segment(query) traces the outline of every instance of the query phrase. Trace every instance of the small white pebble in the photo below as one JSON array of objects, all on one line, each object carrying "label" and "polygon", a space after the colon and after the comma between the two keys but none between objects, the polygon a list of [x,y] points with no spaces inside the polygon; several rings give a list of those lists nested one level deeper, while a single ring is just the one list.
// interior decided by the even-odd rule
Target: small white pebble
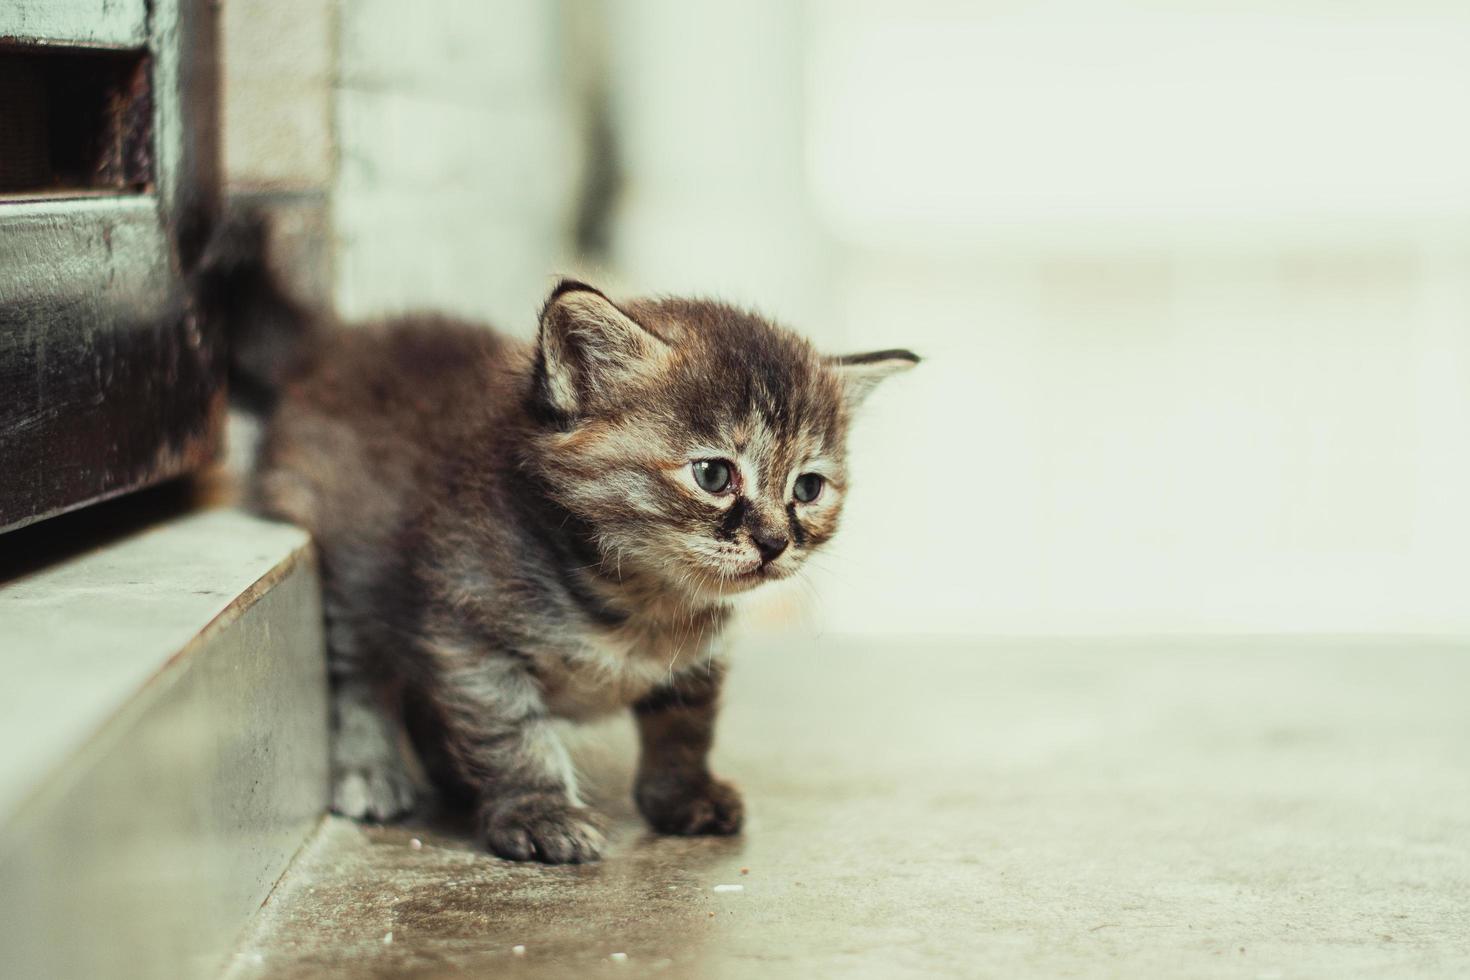
[{"label": "small white pebble", "polygon": [[422,849],[424,843],[418,838],[412,838],[409,843],[410,848],[416,850]]},{"label": "small white pebble", "polygon": [[624,952],[615,952],[610,955],[610,959],[616,962],[626,962],[629,956]]},{"label": "small white pebble", "polygon": [[717,893],[740,892],[744,891],[744,886],[739,884],[721,884],[714,886],[713,891]]},{"label": "small white pebble", "polygon": [[519,944],[512,946],[511,952],[514,956],[524,956],[526,953],[526,946]]},{"label": "small white pebble", "polygon": [[385,945],[394,943],[394,935],[392,931],[389,931],[383,936],[382,941]]}]

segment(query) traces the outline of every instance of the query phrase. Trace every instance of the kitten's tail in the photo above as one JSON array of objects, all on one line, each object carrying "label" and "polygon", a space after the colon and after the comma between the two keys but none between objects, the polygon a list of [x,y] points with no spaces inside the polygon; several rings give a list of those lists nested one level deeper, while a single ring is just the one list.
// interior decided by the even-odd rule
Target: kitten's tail
[{"label": "kitten's tail", "polygon": [[267,222],[258,212],[244,211],[227,215],[210,238],[196,274],[194,294],[206,318],[223,326],[229,351],[231,396],[248,408],[268,413],[285,381],[304,367],[317,319],[283,290],[267,263]]}]

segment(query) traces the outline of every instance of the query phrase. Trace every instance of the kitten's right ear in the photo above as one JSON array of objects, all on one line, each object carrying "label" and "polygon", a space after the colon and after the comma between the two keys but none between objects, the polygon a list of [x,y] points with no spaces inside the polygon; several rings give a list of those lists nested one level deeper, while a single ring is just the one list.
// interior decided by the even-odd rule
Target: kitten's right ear
[{"label": "kitten's right ear", "polygon": [[538,390],[545,407],[555,415],[568,419],[581,415],[600,400],[614,397],[619,386],[653,369],[667,351],[667,344],[624,313],[598,289],[576,280],[564,279],[555,287],[543,307],[540,318],[537,358]]}]

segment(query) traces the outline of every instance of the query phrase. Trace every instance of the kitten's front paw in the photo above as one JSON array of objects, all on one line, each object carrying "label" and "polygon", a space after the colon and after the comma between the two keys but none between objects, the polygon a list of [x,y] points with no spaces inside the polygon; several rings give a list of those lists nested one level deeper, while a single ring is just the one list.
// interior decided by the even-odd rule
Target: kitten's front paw
[{"label": "kitten's front paw", "polygon": [[392,821],[409,813],[415,807],[417,791],[412,779],[401,765],[384,761],[384,763],[340,766],[333,776],[333,811],[353,819],[380,822]]},{"label": "kitten's front paw", "polygon": [[743,821],[743,804],[740,794],[731,784],[711,777],[693,783],[679,782],[668,779],[652,778],[640,780],[635,789],[635,801],[650,826],[660,833],[682,835],[731,835],[739,832]]},{"label": "kitten's front paw", "polygon": [[482,833],[488,849],[501,857],[519,861],[537,860],[551,864],[572,864],[597,861],[606,840],[595,814],[584,807],[573,806],[562,797],[537,793],[502,801],[494,799],[483,806],[481,819]]}]

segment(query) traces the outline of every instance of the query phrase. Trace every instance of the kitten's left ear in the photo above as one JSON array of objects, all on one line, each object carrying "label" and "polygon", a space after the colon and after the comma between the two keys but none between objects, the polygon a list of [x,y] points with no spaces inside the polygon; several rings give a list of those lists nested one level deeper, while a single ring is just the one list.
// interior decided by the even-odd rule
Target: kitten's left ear
[{"label": "kitten's left ear", "polygon": [[891,349],[881,351],[828,358],[828,362],[835,370],[844,385],[845,399],[849,409],[854,409],[863,402],[879,382],[890,376],[910,369],[920,362],[920,358],[909,350]]},{"label": "kitten's left ear", "polygon": [[538,342],[538,385],[543,403],[556,414],[569,418],[581,415],[598,404],[616,399],[620,385],[651,370],[668,350],[668,344],[628,316],[600,291],[582,282],[568,279],[561,281],[547,299],[541,314]]}]

